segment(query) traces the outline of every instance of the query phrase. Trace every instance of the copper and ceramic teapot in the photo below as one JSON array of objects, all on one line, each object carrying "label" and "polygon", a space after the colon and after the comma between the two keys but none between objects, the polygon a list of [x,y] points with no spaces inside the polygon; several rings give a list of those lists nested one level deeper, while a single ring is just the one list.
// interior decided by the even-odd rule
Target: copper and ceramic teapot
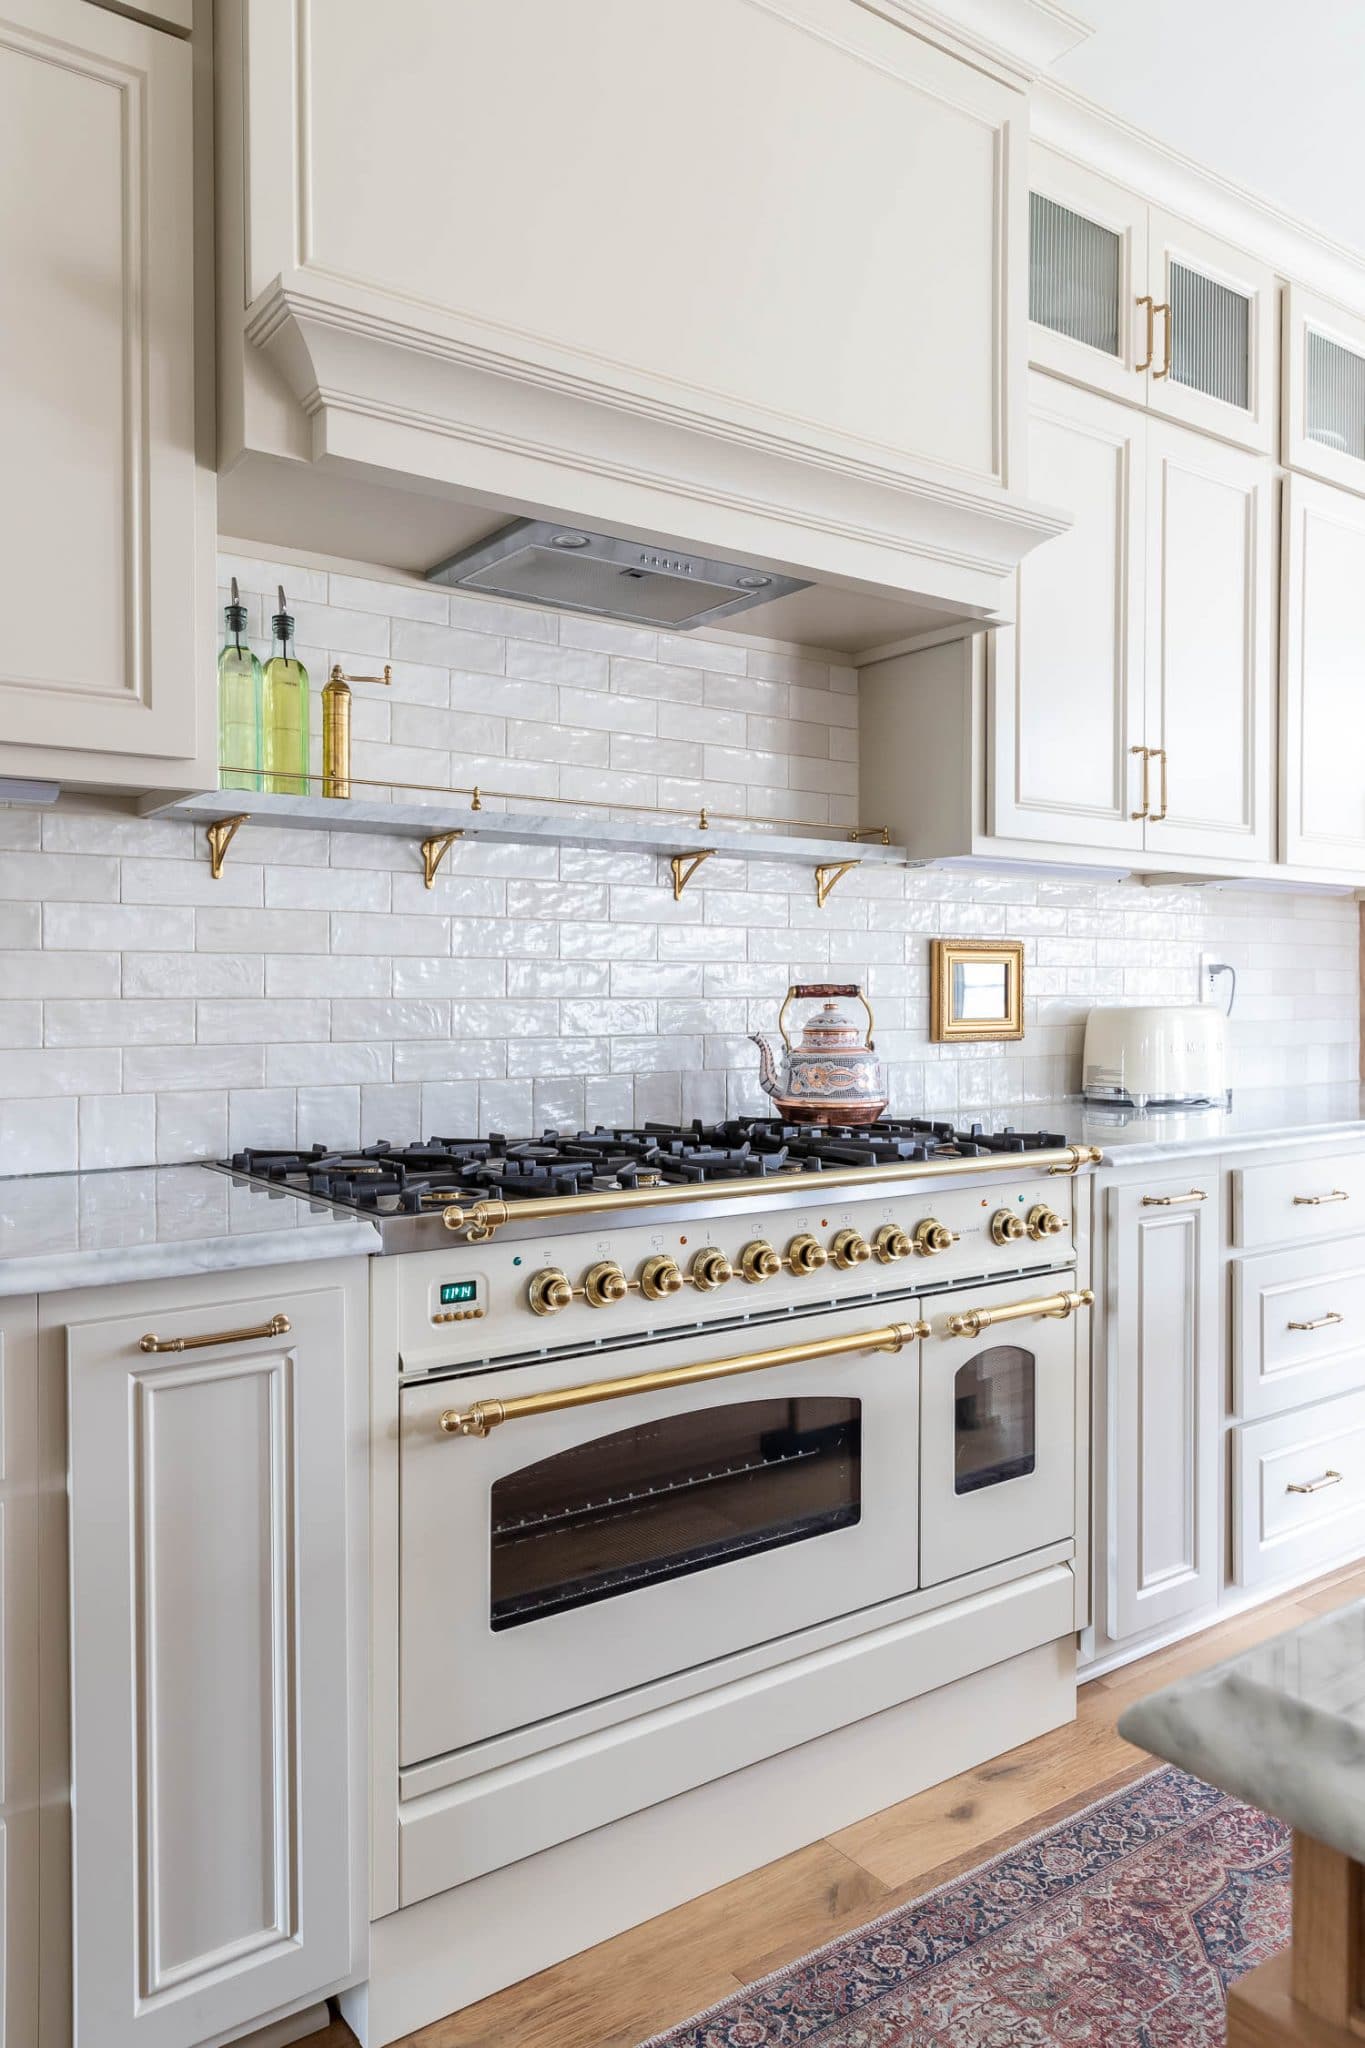
[{"label": "copper and ceramic teapot", "polygon": [[[779,1069],[767,1038],[759,1032],[750,1035],[760,1049],[760,1083],[773,1100],[775,1109],[786,1121],[830,1125],[874,1123],[887,1106],[888,1095],[885,1068],[875,1055],[872,1008],[857,985],[802,984],[789,987],[777,1021],[785,1052]],[[795,1046],[787,1029],[787,1016],[794,1001],[825,998],[822,1008],[807,1024]],[[865,1039],[856,1021],[838,1007],[838,997],[860,1000],[868,1016]]]}]

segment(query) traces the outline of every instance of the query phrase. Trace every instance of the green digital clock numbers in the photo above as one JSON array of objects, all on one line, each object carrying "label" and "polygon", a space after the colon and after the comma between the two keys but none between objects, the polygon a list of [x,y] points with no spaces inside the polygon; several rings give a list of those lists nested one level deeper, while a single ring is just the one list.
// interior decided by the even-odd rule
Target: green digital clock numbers
[{"label": "green digital clock numbers", "polygon": [[439,1301],[442,1306],[454,1306],[472,1303],[476,1300],[478,1282],[471,1280],[457,1282],[441,1283],[439,1290]]}]

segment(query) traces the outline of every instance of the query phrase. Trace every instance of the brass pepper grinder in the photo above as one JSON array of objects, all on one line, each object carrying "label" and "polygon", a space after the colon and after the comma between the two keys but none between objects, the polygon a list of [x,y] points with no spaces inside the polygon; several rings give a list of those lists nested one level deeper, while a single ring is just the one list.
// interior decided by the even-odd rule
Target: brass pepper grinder
[{"label": "brass pepper grinder", "polygon": [[391,685],[391,667],[386,663],[382,675],[348,678],[339,663],[332,666],[328,682],[321,693],[322,711],[322,793],[325,798],[349,798],[351,794],[351,726],[352,694],[349,684],[350,680]]}]

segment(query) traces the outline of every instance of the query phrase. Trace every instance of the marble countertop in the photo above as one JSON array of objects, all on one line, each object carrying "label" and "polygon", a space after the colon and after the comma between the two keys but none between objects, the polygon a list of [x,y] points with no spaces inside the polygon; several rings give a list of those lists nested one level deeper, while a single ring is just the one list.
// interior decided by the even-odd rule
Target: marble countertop
[{"label": "marble countertop", "polygon": [[1358,1860],[1365,1861],[1365,1601],[1356,1601],[1148,1697],[1126,1710],[1117,1725],[1125,1739],[1181,1767]]},{"label": "marble countertop", "polygon": [[368,1221],[239,1181],[200,1165],[31,1176],[0,1180],[0,1295],[52,1292],[69,1288],[379,1252],[380,1235]]},{"label": "marble countertop", "polygon": [[954,1121],[970,1123],[972,1113],[989,1125],[1056,1131],[1069,1142],[1099,1145],[1118,1164],[1140,1164],[1186,1153],[1229,1151],[1246,1147],[1293,1143],[1338,1134],[1365,1137],[1365,1089],[1357,1082],[1288,1089],[1235,1090],[1226,1108],[1196,1111],[1116,1109],[1093,1104],[1078,1096],[962,1114]]}]

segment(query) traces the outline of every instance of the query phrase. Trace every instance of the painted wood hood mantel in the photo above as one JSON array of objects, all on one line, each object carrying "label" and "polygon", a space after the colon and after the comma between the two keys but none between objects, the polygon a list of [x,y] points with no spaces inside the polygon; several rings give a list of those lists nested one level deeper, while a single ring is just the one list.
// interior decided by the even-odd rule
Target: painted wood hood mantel
[{"label": "painted wood hood mantel", "polygon": [[[358,0],[233,0],[219,10],[222,494],[231,529],[421,569],[517,512],[539,513],[751,561],[923,608],[923,618],[1008,615],[1016,563],[1069,521],[1024,495],[1022,377],[1027,251],[1026,74],[1069,19],[1030,0],[963,5],[964,28],[894,0],[697,0],[685,10],[640,9],[634,0],[522,0],[516,9],[398,0],[380,14]],[[1018,53],[1005,50],[1002,26],[1017,16]]]}]

